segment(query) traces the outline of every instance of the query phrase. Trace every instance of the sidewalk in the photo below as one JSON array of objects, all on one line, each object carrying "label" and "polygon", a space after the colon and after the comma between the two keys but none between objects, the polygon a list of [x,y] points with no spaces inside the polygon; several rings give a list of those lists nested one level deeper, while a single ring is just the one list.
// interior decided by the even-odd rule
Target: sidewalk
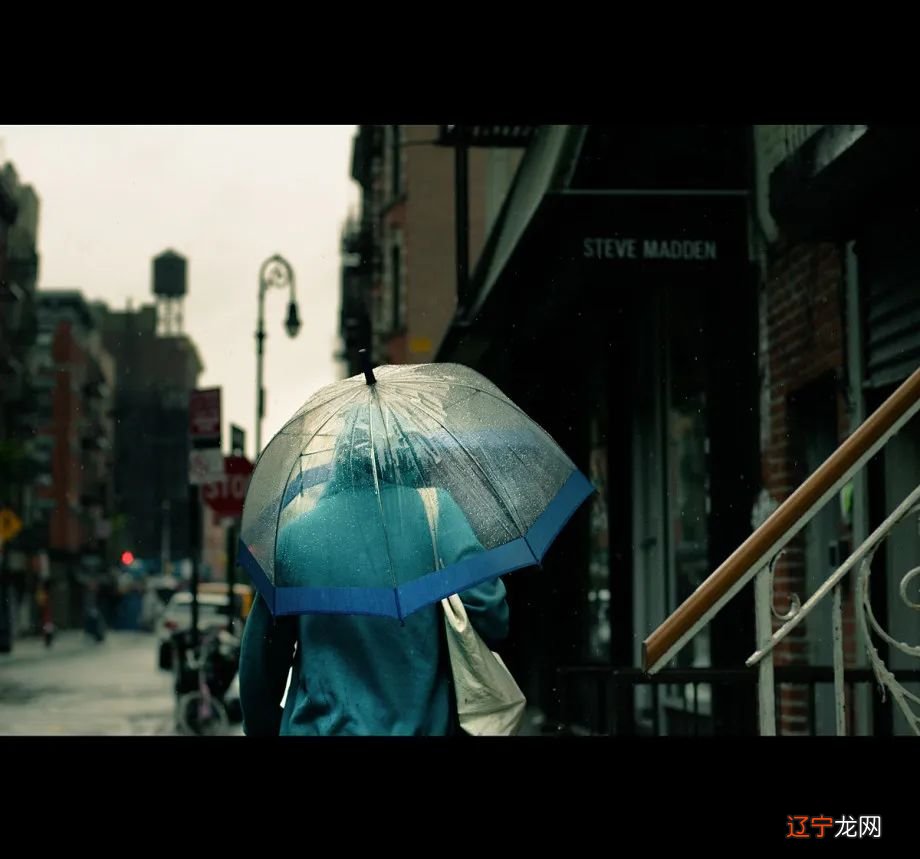
[{"label": "sidewalk", "polygon": [[561,737],[566,736],[590,736],[590,732],[577,725],[565,725],[548,721],[544,713],[536,706],[528,705],[517,736]]},{"label": "sidewalk", "polygon": [[50,647],[46,647],[43,636],[35,635],[14,639],[11,653],[0,653],[0,670],[5,666],[49,658],[88,652],[99,645],[93,640],[89,638],[83,630],[66,629],[57,631]]},{"label": "sidewalk", "polygon": [[516,736],[544,736],[542,728],[545,721],[545,717],[541,710],[534,706],[527,706],[518,732]]}]

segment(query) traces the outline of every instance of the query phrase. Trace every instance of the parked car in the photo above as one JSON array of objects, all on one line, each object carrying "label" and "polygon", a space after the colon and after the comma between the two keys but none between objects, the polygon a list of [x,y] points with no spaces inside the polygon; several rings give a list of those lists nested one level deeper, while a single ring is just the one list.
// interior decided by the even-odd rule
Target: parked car
[{"label": "parked car", "polygon": [[[158,667],[163,670],[172,670],[173,645],[172,638],[176,633],[191,631],[191,594],[187,592],[178,592],[171,597],[157,623],[158,655]],[[199,620],[198,625],[199,633],[205,633],[213,629],[233,627],[232,612],[228,595],[215,593],[199,593],[198,600]]]},{"label": "parked car", "polygon": [[173,576],[154,576],[148,578],[141,608],[141,627],[146,630],[155,631],[158,623],[170,599],[178,592],[180,582]]},{"label": "parked car", "polygon": [[[250,611],[254,597],[254,592],[252,587],[244,583],[235,583],[233,589],[234,593],[240,620],[244,620]],[[227,593],[227,585],[223,582],[202,582],[199,586],[198,594],[218,594],[222,595]]]}]

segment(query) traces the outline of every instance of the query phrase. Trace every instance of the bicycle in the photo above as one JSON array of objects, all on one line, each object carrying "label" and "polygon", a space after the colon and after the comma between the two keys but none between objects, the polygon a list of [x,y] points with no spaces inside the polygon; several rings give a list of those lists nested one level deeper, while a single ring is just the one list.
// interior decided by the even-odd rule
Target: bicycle
[{"label": "bicycle", "polygon": [[[181,649],[174,659],[177,673],[177,693],[176,716],[177,727],[181,733],[200,736],[212,736],[226,733],[230,724],[229,714],[219,694],[211,688],[218,678],[214,676],[214,658],[222,658],[221,647],[222,643],[220,631],[215,631],[206,635],[202,641],[197,659],[191,647]],[[197,687],[182,693],[184,671],[189,678],[195,677]]]}]

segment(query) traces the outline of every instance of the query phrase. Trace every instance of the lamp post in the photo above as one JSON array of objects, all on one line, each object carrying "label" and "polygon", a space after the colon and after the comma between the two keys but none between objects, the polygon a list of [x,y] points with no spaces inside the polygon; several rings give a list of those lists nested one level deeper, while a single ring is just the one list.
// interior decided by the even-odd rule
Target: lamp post
[{"label": "lamp post", "polygon": [[290,293],[287,316],[285,322],[285,329],[290,337],[295,337],[300,329],[301,325],[296,304],[294,274],[290,264],[277,253],[264,262],[260,269],[259,280],[258,320],[256,333],[257,347],[257,403],[255,437],[255,459],[257,460],[261,452],[261,426],[264,412],[263,363],[265,334],[264,325],[264,303],[267,290],[274,287],[282,288],[289,287]]}]

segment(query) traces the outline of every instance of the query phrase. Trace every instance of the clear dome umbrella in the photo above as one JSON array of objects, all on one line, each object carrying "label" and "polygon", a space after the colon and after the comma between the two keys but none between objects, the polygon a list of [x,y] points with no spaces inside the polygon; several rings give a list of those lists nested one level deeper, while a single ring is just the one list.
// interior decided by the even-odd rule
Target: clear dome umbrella
[{"label": "clear dome umbrella", "polygon": [[454,364],[381,366],[321,389],[285,424],[260,455],[247,492],[240,533],[239,561],[274,614],[329,613],[384,615],[400,619],[425,606],[510,571],[539,564],[559,531],[595,489],[552,438],[487,379],[465,366]]}]

